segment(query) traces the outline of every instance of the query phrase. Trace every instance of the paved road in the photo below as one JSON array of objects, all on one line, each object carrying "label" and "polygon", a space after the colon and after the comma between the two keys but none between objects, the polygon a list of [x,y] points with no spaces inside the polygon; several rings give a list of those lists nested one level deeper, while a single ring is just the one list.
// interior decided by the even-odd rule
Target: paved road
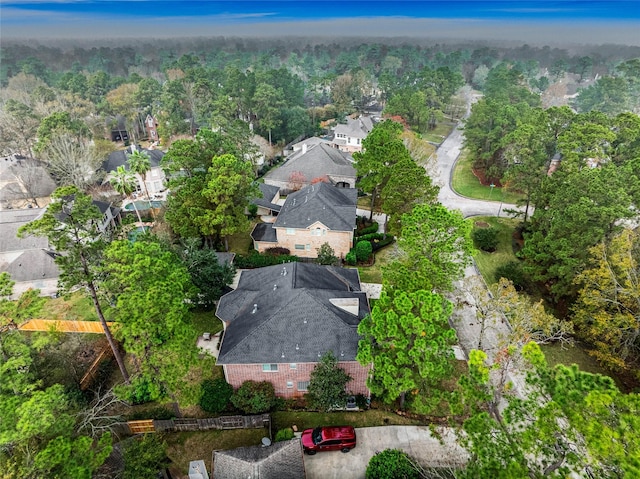
[{"label": "paved road", "polygon": [[383,426],[379,427],[356,428],[357,442],[356,448],[345,454],[339,451],[322,453],[312,456],[305,455],[304,460],[306,479],[364,479],[367,464],[375,453],[389,448],[395,448],[403,450],[409,454],[424,466],[440,467],[451,466],[459,466],[465,463],[468,456],[464,450],[456,443],[455,434],[451,428],[438,428],[438,432],[441,436],[442,442],[431,434],[429,427],[423,426]]},{"label": "paved road", "polygon": [[[474,216],[497,216],[504,215],[503,211],[506,208],[514,209],[516,205],[504,204],[500,201],[486,201],[466,198],[455,193],[451,188],[451,179],[454,166],[460,154],[462,148],[463,138],[463,132],[460,123],[454,130],[443,142],[436,151],[437,159],[437,170],[439,174],[436,183],[440,186],[439,201],[445,206],[451,209],[457,209],[461,211],[465,217]],[[470,112],[470,105],[479,97],[467,94],[468,105],[466,117]],[[499,191],[495,191],[497,196]]]}]

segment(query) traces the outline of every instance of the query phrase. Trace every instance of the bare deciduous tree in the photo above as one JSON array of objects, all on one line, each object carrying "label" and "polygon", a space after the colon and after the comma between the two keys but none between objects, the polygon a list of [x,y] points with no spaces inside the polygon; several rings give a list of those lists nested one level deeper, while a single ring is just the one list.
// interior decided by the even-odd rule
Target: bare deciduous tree
[{"label": "bare deciduous tree", "polygon": [[49,171],[60,186],[69,185],[73,185],[82,190],[96,181],[98,170],[101,165],[101,159],[98,155],[94,147],[86,141],[78,141],[78,139],[68,134],[64,133],[53,137],[43,153],[43,158],[46,162]]}]

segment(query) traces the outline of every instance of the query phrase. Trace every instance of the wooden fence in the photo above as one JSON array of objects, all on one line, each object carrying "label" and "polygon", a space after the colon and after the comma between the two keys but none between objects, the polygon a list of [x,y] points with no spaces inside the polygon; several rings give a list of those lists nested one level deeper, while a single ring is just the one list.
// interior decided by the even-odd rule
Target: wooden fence
[{"label": "wooden fence", "polygon": [[89,387],[94,380],[99,367],[102,361],[107,357],[113,355],[113,352],[109,344],[107,342],[92,363],[87,371],[80,381],[80,389],[84,391]]},{"label": "wooden fence", "polygon": [[[104,334],[104,331],[100,322],[96,321],[84,321],[60,320],[30,319],[18,327],[19,330],[28,331],[55,331],[62,332],[85,333],[91,333]],[[107,325],[111,328],[117,323],[107,322]]]},{"label": "wooden fence", "polygon": [[198,419],[192,418],[180,418],[168,420],[148,420],[130,421],[126,423],[131,434],[135,434],[151,432],[162,432],[193,431],[217,429],[219,430],[228,429],[256,429],[266,427],[270,427],[270,418],[269,414],[261,414],[263,415],[243,416],[225,416],[213,418]]}]

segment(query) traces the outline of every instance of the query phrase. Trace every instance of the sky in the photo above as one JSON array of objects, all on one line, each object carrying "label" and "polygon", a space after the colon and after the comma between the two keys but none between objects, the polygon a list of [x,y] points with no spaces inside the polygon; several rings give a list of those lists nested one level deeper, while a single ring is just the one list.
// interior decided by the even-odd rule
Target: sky
[{"label": "sky", "polygon": [[415,0],[394,1],[372,0],[308,0],[240,1],[110,0],[2,0],[0,7],[0,34],[2,38],[99,38],[197,36],[311,36],[427,37],[438,39],[469,39],[502,40],[553,45],[557,43],[612,43],[640,45],[640,0],[582,1],[578,0],[548,1],[513,0],[507,1],[453,0],[449,1]]}]

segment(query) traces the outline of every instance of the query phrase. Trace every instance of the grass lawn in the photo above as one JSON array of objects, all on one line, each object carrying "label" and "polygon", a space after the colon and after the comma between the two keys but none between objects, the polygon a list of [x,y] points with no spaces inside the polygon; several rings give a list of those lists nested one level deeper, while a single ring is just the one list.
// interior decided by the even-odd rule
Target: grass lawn
[{"label": "grass lawn", "polygon": [[504,203],[515,204],[518,199],[522,198],[522,195],[507,191],[505,191],[501,188],[493,188],[481,184],[477,177],[474,176],[471,168],[472,162],[468,156],[466,150],[462,150],[459,158],[455,165],[452,180],[452,187],[455,192],[465,197],[484,200],[503,201]]},{"label": "grass lawn", "polygon": [[377,409],[370,409],[370,410],[358,412],[346,412],[342,411],[328,412],[286,411],[279,411],[272,414],[272,429],[274,434],[281,429],[296,425],[299,431],[309,428],[320,426],[347,424],[356,427],[367,427],[389,425],[412,425],[419,424],[420,421],[401,416],[389,411]]},{"label": "grass lawn", "polygon": [[215,310],[207,311],[197,310],[192,313],[192,323],[197,334],[197,336],[201,336],[205,332],[210,332],[212,335],[222,330],[222,323],[215,315]]},{"label": "grass lawn", "polygon": [[252,230],[255,225],[260,220],[254,220],[251,224],[250,228],[244,232],[240,232],[230,236],[228,239],[229,252],[240,254],[247,254],[253,247],[253,242],[251,238],[250,234]]},{"label": "grass lawn", "polygon": [[261,445],[261,438],[269,436],[267,429],[238,429],[234,430],[220,430],[167,433],[162,436],[167,445],[167,455],[172,462],[170,469],[173,477],[180,478],[188,476],[189,462],[195,460],[204,460],[208,470],[211,466],[212,454],[214,450],[226,450],[244,446]]},{"label": "grass lawn", "polygon": [[97,321],[98,319],[93,303],[89,298],[85,296],[80,292],[75,292],[66,299],[62,297],[54,298],[48,298],[44,304],[40,317],[44,319],[59,320]]},{"label": "grass lawn", "polygon": [[443,142],[445,138],[449,135],[455,126],[455,124],[439,122],[434,130],[429,130],[421,135],[423,139],[431,142],[439,144]]},{"label": "grass lawn", "polygon": [[467,220],[474,224],[477,222],[484,222],[498,229],[498,246],[495,252],[489,253],[478,249],[474,255],[477,266],[488,285],[495,283],[495,272],[498,267],[508,263],[517,259],[513,251],[512,244],[512,234],[519,220],[508,218],[486,217],[474,217]]},{"label": "grass lawn", "polygon": [[387,264],[393,260],[397,254],[396,242],[383,248],[375,253],[375,263],[371,266],[358,266],[359,273],[361,282],[368,283],[382,283],[382,278],[381,267]]},{"label": "grass lawn", "polygon": [[570,346],[564,346],[558,343],[540,345],[549,365],[554,367],[557,363],[569,366],[573,364],[577,364],[581,371],[597,374],[612,375],[597,362],[595,358],[589,355],[585,346],[578,342]]}]

